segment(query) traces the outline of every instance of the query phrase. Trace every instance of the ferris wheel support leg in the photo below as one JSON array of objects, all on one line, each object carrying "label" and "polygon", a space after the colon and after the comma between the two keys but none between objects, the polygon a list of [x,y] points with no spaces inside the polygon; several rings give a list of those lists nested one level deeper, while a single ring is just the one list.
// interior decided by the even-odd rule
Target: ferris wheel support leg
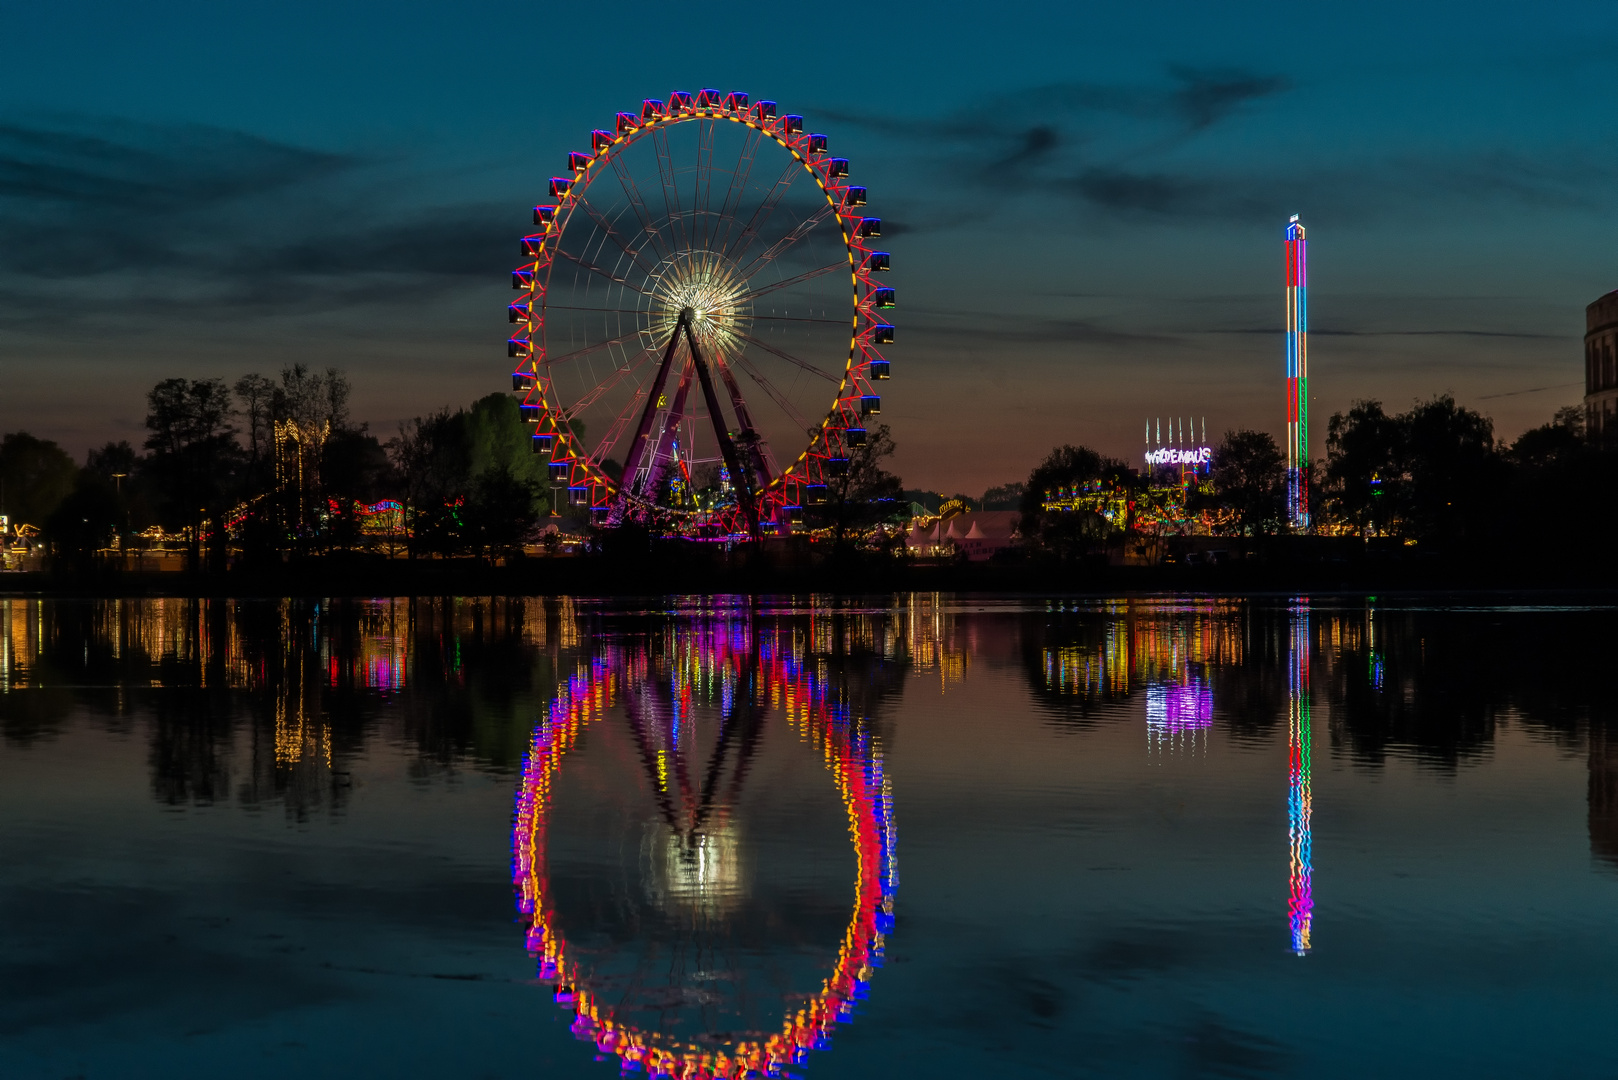
[{"label": "ferris wheel support leg", "polygon": [[755,471],[760,489],[767,487],[771,481],[769,470],[760,448],[760,440],[752,421],[736,378],[723,356],[716,355],[715,363],[730,395],[751,466]]},{"label": "ferris wheel support leg", "polygon": [[748,525],[750,537],[759,539],[758,515],[751,488],[751,476],[742,463],[730,434],[709,372],[703,359],[688,317],[682,312],[679,325],[684,327],[693,364],[696,369],[725,464],[736,490],[738,500]]},{"label": "ferris wheel support leg", "polygon": [[614,525],[622,521],[626,508],[628,496],[638,473],[646,442],[658,409],[677,344],[683,327],[689,333],[686,313],[682,312],[672,333],[657,373],[648,394],[647,401],[624,465],[624,471],[614,506],[608,521]]},{"label": "ferris wheel support leg", "polygon": [[678,427],[682,419],[692,380],[692,368],[688,362],[683,368],[672,406],[664,420],[659,434],[653,446],[652,454],[645,477],[636,494],[644,496],[648,492],[655,498],[660,489],[661,482],[676,451]]}]

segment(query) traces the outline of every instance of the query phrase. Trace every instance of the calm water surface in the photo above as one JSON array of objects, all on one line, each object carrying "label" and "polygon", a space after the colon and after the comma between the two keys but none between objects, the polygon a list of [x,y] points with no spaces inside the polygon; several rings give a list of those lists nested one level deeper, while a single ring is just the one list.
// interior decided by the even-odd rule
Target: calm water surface
[{"label": "calm water surface", "polygon": [[0,1076],[54,1078],[364,1076],[548,1077],[675,1076],[1609,1076],[1618,974],[1618,720],[1610,686],[1618,627],[1611,608],[1320,598],[988,602],[920,594],[877,603],[680,598],[639,605],[544,599],[0,602]]}]

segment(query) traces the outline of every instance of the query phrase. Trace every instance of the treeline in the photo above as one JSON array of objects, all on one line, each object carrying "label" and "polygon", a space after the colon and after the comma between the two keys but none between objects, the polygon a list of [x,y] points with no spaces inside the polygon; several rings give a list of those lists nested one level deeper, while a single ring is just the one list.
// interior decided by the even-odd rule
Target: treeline
[{"label": "treeline", "polygon": [[390,540],[408,554],[502,554],[521,546],[550,507],[544,461],[530,452],[529,430],[510,395],[495,393],[465,408],[414,418],[384,441],[348,415],[349,381],[336,369],[317,372],[293,364],[272,378],[250,373],[228,386],[222,379],[164,379],[147,394],[146,436],[139,450],[126,440],[91,449],[81,467],[56,443],[17,431],[0,438],[0,511],[16,526],[39,527],[59,560],[85,562],[110,545],[136,550],[152,526],[184,539],[193,567],[221,568],[229,547],[247,562],[354,549],[365,540],[364,508],[392,501],[411,528],[395,530]]},{"label": "treeline", "polygon": [[[1328,420],[1325,461],[1311,464],[1308,474],[1313,532],[1385,539],[1405,547],[1445,556],[1598,558],[1618,519],[1614,497],[1618,454],[1587,439],[1580,408],[1562,408],[1551,421],[1508,443],[1496,440],[1491,419],[1442,394],[1400,413],[1389,413],[1380,401],[1362,401]],[[1058,448],[1032,472],[1021,496],[1022,536],[1034,547],[1058,555],[1085,555],[1122,540],[1126,525],[1098,514],[1044,509],[1057,493],[1082,488],[1124,499],[1142,498],[1152,482],[1129,465],[1080,445]],[[1184,510],[1218,534],[1261,538],[1287,533],[1285,455],[1270,433],[1249,430],[1229,431],[1214,450],[1206,482],[1191,490]]]}]

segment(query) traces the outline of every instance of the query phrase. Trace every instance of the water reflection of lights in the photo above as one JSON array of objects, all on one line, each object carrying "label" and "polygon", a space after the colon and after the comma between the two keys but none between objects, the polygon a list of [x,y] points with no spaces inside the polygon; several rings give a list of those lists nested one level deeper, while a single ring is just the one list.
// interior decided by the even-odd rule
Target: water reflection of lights
[{"label": "water reflection of lights", "polygon": [[1289,924],[1293,951],[1300,956],[1310,951],[1313,909],[1312,882],[1311,701],[1309,671],[1310,628],[1308,599],[1300,599],[1294,605],[1290,618],[1288,763],[1289,796],[1288,803],[1290,855],[1289,892]]},{"label": "water reflection of lights", "polygon": [[1177,752],[1183,749],[1207,752],[1207,734],[1212,725],[1213,701],[1211,688],[1196,675],[1191,673],[1186,684],[1160,683],[1148,685],[1146,709],[1149,753]]},{"label": "water reflection of lights", "polygon": [[726,822],[715,829],[687,836],[678,835],[657,827],[649,828],[643,847],[651,865],[648,880],[653,901],[660,907],[695,911],[705,914],[716,914],[727,909],[744,896],[746,886],[741,858],[741,846],[734,823]]},{"label": "water reflection of lights", "polygon": [[[540,979],[554,985],[556,1001],[571,1011],[574,1035],[619,1058],[625,1071],[643,1069],[655,1076],[693,1078],[779,1075],[785,1067],[803,1062],[810,1050],[826,1048],[837,1022],[847,1022],[882,959],[886,936],[891,931],[897,878],[891,792],[879,748],[868,727],[835,700],[802,653],[803,640],[778,642],[739,622],[702,624],[675,635],[667,651],[674,662],[668,744],[661,747],[659,783],[666,788],[682,766],[669,767],[671,752],[678,750],[678,726],[690,713],[689,686],[717,682],[728,707],[740,691],[783,711],[792,727],[818,752],[842,798],[857,859],[854,908],[832,969],[818,991],[784,1017],[779,1032],[694,1043],[616,1019],[615,1000],[592,989],[583,979],[584,968],[560,933],[548,874],[549,815],[560,763],[588,727],[614,707],[628,709],[648,688],[650,659],[645,651],[608,648],[566,681],[532,735],[516,805],[513,868],[519,906],[528,922],[526,941]],[[671,903],[709,912],[743,891],[743,871],[734,829],[722,820],[660,841],[661,886]],[[754,680],[750,689],[736,685],[743,675]]]}]

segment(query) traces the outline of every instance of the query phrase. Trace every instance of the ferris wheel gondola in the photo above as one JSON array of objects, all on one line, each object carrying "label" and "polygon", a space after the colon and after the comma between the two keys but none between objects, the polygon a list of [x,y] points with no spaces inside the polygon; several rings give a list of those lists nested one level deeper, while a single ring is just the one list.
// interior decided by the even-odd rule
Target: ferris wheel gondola
[{"label": "ferris wheel gondola", "polygon": [[599,523],[658,519],[692,536],[725,537],[787,533],[801,526],[801,510],[822,495],[864,439],[866,419],[881,408],[875,384],[891,375],[882,347],[893,342],[894,289],[877,284],[891,260],[877,248],[882,221],[865,213],[866,189],[849,183],[849,160],[829,155],[827,136],[805,130],[802,116],[778,113],[775,103],[706,89],[643,102],[638,113],[618,113],[612,130],[592,131],[590,152],[569,153],[566,174],[549,180],[551,202],[534,207],[535,231],[520,240],[524,263],[514,271],[508,355],[517,361],[513,385],[534,428],[534,450],[549,457],[551,476]]}]

